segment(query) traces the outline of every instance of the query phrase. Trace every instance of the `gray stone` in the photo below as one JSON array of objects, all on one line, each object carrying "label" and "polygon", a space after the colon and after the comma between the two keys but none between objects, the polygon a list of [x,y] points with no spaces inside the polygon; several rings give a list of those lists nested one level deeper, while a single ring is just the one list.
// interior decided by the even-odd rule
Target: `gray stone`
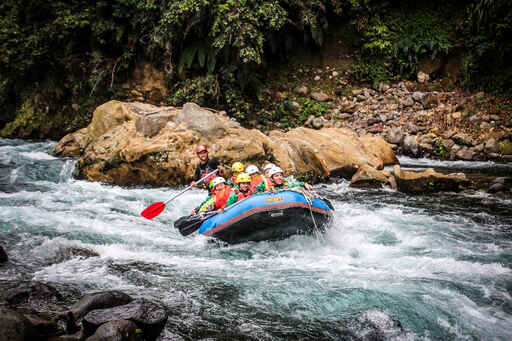
[{"label": "gray stone", "polygon": [[417,75],[417,79],[419,83],[424,83],[429,81],[430,80],[430,76],[426,73],[422,71],[419,71]]},{"label": "gray stone", "polygon": [[413,92],[412,97],[414,100],[421,103],[423,99],[425,96],[426,95],[422,92],[421,92],[415,91],[417,92]]},{"label": "gray stone", "polygon": [[38,340],[40,339],[36,332],[33,328],[28,320],[21,314],[15,311],[8,309],[0,307],[0,340],[11,341],[19,341]]},{"label": "gray stone", "polygon": [[495,138],[490,137],[484,144],[484,149],[488,154],[493,153],[498,153],[499,151],[499,145]]},{"label": "gray stone", "polygon": [[328,95],[324,93],[320,92],[313,92],[310,94],[311,98],[312,98],[320,102],[325,102],[329,100],[330,99]]},{"label": "gray stone", "polygon": [[123,320],[117,320],[115,321],[110,321],[100,326],[93,335],[86,339],[86,341],[136,341],[136,332],[137,328],[136,324],[131,321]]},{"label": "gray stone", "polygon": [[220,138],[226,135],[226,128],[222,120],[219,119],[215,114],[208,110],[202,108],[197,104],[189,102],[184,105],[182,110],[176,117],[176,123],[185,125],[189,129],[197,131],[204,137],[210,139]]},{"label": "gray stone", "polygon": [[99,309],[89,312],[84,318],[82,323],[85,336],[89,336],[95,333],[99,326],[110,321],[121,320],[129,320],[135,323],[143,332],[144,338],[149,341],[156,340],[160,334],[167,320],[168,315],[165,309],[154,303],[145,299],[138,299],[128,304],[106,309]]},{"label": "gray stone", "polygon": [[324,126],[325,122],[323,118],[319,117],[315,117],[311,122],[311,126],[315,129],[320,129]]},{"label": "gray stone", "polygon": [[80,300],[73,304],[70,310],[75,320],[79,320],[89,312],[95,309],[102,309],[115,307],[121,305],[127,304],[133,301],[132,297],[120,291],[114,291],[107,291],[88,294],[80,298]]},{"label": "gray stone", "polygon": [[456,156],[458,159],[467,160],[472,160],[474,156],[474,154],[472,150],[467,148],[463,148],[456,152]]},{"label": "gray stone", "polygon": [[412,97],[407,97],[407,98],[401,101],[401,104],[405,107],[409,107],[414,105],[414,99],[413,101]]},{"label": "gray stone", "polygon": [[451,138],[458,144],[468,146],[472,146],[473,144],[472,138],[468,135],[463,133],[458,133]]},{"label": "gray stone", "polygon": [[405,152],[414,156],[418,156],[419,152],[419,145],[416,136],[412,135],[408,135],[404,138],[403,143],[403,148]]}]

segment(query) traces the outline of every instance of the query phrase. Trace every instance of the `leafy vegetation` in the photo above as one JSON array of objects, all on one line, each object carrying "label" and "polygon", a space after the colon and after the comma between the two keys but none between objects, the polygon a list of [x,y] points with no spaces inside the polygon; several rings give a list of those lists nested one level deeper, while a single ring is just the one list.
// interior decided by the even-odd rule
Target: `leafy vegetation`
[{"label": "leafy vegetation", "polygon": [[128,99],[130,94],[121,86],[129,79],[137,63],[148,62],[163,72],[170,92],[164,102],[175,105],[190,101],[224,110],[240,121],[279,122],[284,126],[302,124],[310,114],[323,113],[326,109],[304,99],[296,99],[302,107],[299,111],[290,110],[287,104],[274,104],[262,91],[269,82],[267,71],[272,64],[282,64],[300,48],[315,52],[327,41],[334,25],[339,23],[352,28],[357,57],[351,74],[358,81],[375,81],[414,77],[421,59],[449,55],[456,47],[468,50],[464,65],[464,83],[467,87],[500,90],[511,88],[512,70],[506,59],[511,51],[512,4],[507,0],[438,1],[420,2],[364,0],[184,0],[180,1],[160,0],[76,0],[47,2],[35,0],[5,0],[0,3],[0,101],[3,111],[0,121],[0,135],[37,138],[50,137],[57,138],[86,124],[90,119],[93,108],[109,99]]}]

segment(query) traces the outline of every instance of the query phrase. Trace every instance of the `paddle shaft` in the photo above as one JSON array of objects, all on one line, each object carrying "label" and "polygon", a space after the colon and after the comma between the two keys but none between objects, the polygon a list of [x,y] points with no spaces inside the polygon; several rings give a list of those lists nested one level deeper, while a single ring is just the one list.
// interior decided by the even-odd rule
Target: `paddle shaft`
[{"label": "paddle shaft", "polygon": [[[173,200],[187,191],[193,187],[194,186],[188,186],[188,187],[171,198],[165,202],[163,203],[166,204]],[[220,170],[218,169],[215,170],[209,173],[204,176],[199,180],[196,183],[196,185],[201,183],[210,176],[218,172]]]}]

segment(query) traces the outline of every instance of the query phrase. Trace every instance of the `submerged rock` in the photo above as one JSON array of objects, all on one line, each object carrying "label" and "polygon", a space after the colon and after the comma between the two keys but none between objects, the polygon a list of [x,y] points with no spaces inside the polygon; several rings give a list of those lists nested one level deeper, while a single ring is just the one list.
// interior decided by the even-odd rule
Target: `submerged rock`
[{"label": "submerged rock", "polygon": [[145,299],[138,299],[128,304],[106,309],[98,309],[90,312],[83,318],[83,329],[86,336],[93,335],[101,325],[111,321],[122,320],[128,320],[134,322],[142,331],[145,339],[149,341],[154,340],[159,336],[167,320],[168,315],[165,309],[154,303]]}]

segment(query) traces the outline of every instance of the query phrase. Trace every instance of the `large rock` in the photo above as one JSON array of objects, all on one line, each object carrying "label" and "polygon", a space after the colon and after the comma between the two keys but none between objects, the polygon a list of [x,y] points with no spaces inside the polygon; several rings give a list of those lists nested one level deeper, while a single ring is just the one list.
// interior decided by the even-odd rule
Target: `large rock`
[{"label": "large rock", "polygon": [[108,322],[100,326],[93,335],[86,339],[86,341],[136,341],[136,332],[137,328],[136,324],[130,321],[124,320],[117,320]]},{"label": "large rock", "polygon": [[94,334],[99,326],[111,321],[122,320],[128,320],[134,322],[138,328],[142,329],[145,340],[151,341],[156,339],[161,332],[167,320],[168,315],[165,309],[156,304],[145,299],[138,299],[128,304],[106,309],[99,309],[89,312],[82,321],[84,333],[87,336]]},{"label": "large rock", "polygon": [[6,308],[0,307],[0,340],[11,341],[21,341],[36,340],[40,339],[37,333],[32,326],[28,320],[21,314],[15,311]]},{"label": "large rock", "polygon": [[398,190],[407,193],[416,194],[443,191],[455,191],[459,189],[460,185],[467,185],[471,182],[462,174],[454,174],[446,175],[436,172],[434,169],[430,168],[422,172],[409,171],[401,170],[400,165],[395,165],[393,171],[396,181]]},{"label": "large rock", "polygon": [[386,185],[390,186],[391,188],[396,189],[396,183],[394,179],[389,172],[382,170],[378,170],[374,168],[366,166],[362,166],[358,171],[352,178],[350,183],[350,187],[363,188],[380,188]]},{"label": "large rock", "polygon": [[0,300],[5,300],[10,306],[17,307],[29,307],[37,310],[41,308],[43,310],[54,307],[58,307],[63,298],[62,296],[56,288],[46,283],[35,281],[10,281],[1,283]]},{"label": "large rock", "polygon": [[211,155],[228,165],[236,160],[261,166],[269,160],[281,166],[287,172],[299,175],[313,174],[313,181],[331,176],[341,176],[350,179],[362,165],[366,165],[379,169],[385,165],[399,163],[388,143],[379,137],[359,137],[352,129],[327,127],[317,130],[300,127],[287,132],[273,131],[266,135],[257,130],[242,128],[239,124],[220,114],[188,102],[182,109],[170,109],[165,112],[166,117],[156,130],[148,128],[149,134],[144,133],[143,122],[148,122],[148,117],[162,109],[154,106],[126,104],[124,108],[137,111],[131,116],[138,117],[134,120],[127,120],[112,128],[90,142],[82,153],[74,173],[77,178],[126,185],[146,184],[151,185],[173,185],[188,182],[193,175],[198,159],[194,152],[197,144],[207,144]]},{"label": "large rock", "polygon": [[87,145],[90,142],[87,128],[83,128],[73,133],[68,134],[62,138],[59,142],[49,153],[55,156],[69,156],[76,157],[80,156]]},{"label": "large rock", "polygon": [[403,139],[404,135],[400,127],[396,127],[389,130],[387,132],[385,136],[386,141],[393,144],[401,144]]},{"label": "large rock", "polygon": [[413,156],[418,156],[419,154],[419,144],[416,136],[412,135],[408,135],[404,138],[403,143],[403,148],[405,153],[410,155]]},{"label": "large rock", "polygon": [[96,309],[102,309],[115,307],[121,305],[127,304],[133,301],[133,298],[126,294],[122,292],[118,291],[104,291],[106,292],[101,292],[84,295],[80,300],[73,304],[70,310],[72,314],[75,321],[80,319],[84,316],[90,311]]}]

